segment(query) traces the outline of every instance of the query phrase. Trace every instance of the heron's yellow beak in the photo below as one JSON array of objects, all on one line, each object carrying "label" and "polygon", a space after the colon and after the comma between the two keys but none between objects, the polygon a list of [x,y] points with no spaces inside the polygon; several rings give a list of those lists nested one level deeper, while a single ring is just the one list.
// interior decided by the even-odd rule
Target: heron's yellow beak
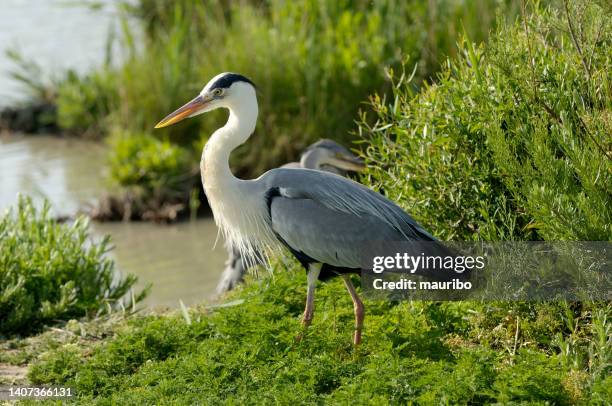
[{"label": "heron's yellow beak", "polygon": [[154,128],[156,129],[166,127],[181,121],[186,118],[198,113],[200,111],[211,101],[199,95],[189,102],[167,116],[158,123]]}]

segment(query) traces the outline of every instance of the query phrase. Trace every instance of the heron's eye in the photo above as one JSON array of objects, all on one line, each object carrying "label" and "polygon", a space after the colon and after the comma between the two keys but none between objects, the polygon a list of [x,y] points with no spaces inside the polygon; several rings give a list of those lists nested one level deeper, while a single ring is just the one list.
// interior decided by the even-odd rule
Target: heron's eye
[{"label": "heron's eye", "polygon": [[215,96],[219,96],[223,95],[224,91],[224,89],[220,88],[216,88],[215,90],[214,88],[213,95]]}]

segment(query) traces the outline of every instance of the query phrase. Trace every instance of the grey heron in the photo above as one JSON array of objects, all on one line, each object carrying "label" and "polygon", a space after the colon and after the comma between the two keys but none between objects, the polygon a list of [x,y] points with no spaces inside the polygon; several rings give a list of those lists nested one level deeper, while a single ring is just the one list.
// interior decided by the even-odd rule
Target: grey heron
[{"label": "grey heron", "polygon": [[363,304],[350,279],[350,273],[360,274],[363,250],[370,241],[435,241],[434,237],[396,204],[380,194],[352,180],[331,173],[309,169],[275,168],[252,180],[237,179],[231,172],[229,162],[230,152],[247,141],[255,130],[258,114],[258,107],[255,84],[246,77],[235,73],[221,73],[210,80],[195,98],[161,120],[154,128],[162,128],[194,116],[219,108],[229,109],[229,116],[225,125],[214,132],[204,147],[200,166],[203,185],[217,225],[229,243],[247,257],[272,250],[288,249],[307,270],[307,286],[306,303],[302,321],[305,329],[313,319],[315,286],[318,280],[340,275],[353,301],[355,318],[354,344],[360,344],[364,315]]},{"label": "grey heron", "polygon": [[[359,172],[364,168],[364,164],[362,160],[343,146],[329,139],[321,139],[311,145],[302,153],[298,162],[287,163],[281,167],[286,168],[302,168],[318,170],[323,170],[345,176],[349,172]],[[231,290],[242,282],[247,271],[250,267],[245,259],[236,248],[226,244],[228,255],[223,272],[220,278],[217,288],[217,293],[220,294]]]}]

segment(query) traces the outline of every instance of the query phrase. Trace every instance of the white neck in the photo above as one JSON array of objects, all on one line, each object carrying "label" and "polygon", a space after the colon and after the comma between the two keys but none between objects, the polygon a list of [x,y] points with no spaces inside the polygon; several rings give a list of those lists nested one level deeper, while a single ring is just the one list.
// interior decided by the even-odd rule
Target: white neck
[{"label": "white neck", "polygon": [[258,112],[256,101],[249,105],[236,105],[228,106],[229,112],[229,117],[227,123],[221,128],[215,131],[205,146],[202,157],[202,175],[204,184],[212,186],[218,181],[225,179],[235,179],[229,167],[229,159],[231,152],[246,141],[254,131],[256,124]]},{"label": "white neck", "polygon": [[254,90],[252,94],[246,93],[240,98],[236,98],[239,102],[229,103],[225,106],[230,112],[227,123],[213,134],[205,146],[200,167],[204,188],[217,225],[231,244],[247,255],[251,254],[259,248],[255,246],[260,241],[269,241],[267,229],[265,200],[254,193],[255,182],[237,179],[232,173],[229,166],[229,158],[232,151],[247,140],[255,129],[258,111]]}]

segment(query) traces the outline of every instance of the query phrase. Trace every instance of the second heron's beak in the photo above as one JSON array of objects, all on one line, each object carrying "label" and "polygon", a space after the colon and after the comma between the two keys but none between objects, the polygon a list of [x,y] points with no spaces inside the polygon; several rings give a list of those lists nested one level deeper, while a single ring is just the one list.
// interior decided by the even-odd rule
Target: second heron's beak
[{"label": "second heron's beak", "polygon": [[203,110],[208,104],[212,100],[201,96],[203,95],[199,95],[189,102],[167,116],[163,119],[153,128],[157,128],[155,129],[166,127],[181,121],[186,118],[195,115]]},{"label": "second heron's beak", "polygon": [[358,172],[362,172],[365,168],[365,164],[363,159],[351,154],[341,153],[337,153],[334,157],[330,159],[332,164],[336,167],[342,169],[346,171]]}]

